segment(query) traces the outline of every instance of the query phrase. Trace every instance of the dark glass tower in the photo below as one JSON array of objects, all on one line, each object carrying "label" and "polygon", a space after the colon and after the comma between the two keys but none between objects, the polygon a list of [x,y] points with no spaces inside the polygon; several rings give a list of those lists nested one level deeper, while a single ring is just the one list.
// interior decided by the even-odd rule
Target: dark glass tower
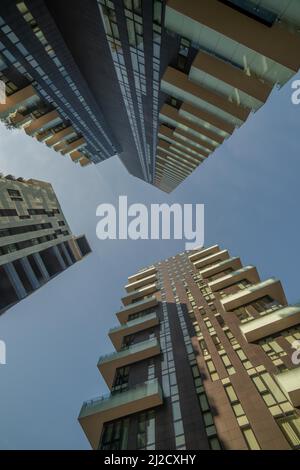
[{"label": "dark glass tower", "polygon": [[0,7],[0,79],[6,83],[8,98],[6,104],[0,106],[0,118],[10,126],[24,127],[25,132],[84,166],[92,162],[97,163],[117,154],[131,174],[148,182],[167,192],[171,191],[203,162],[246,120],[250,113],[260,108],[267,99],[274,86],[286,83],[300,67],[299,51],[300,6],[298,0],[290,0],[288,7],[282,2],[266,0],[229,0],[168,0],[72,0],[72,4],[65,0],[2,0]]}]

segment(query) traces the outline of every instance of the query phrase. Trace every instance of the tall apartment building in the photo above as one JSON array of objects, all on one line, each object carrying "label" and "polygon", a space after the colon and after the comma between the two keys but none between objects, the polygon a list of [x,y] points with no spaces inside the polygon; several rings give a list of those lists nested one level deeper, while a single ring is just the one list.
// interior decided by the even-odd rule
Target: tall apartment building
[{"label": "tall apartment building", "polygon": [[261,280],[255,266],[243,266],[241,260],[215,245],[208,248],[180,254],[149,267],[128,278],[125,295],[122,300],[124,307],[115,314],[120,324],[108,332],[116,352],[99,357],[98,368],[111,392],[107,395],[83,403],[79,417],[79,421],[93,449],[107,450],[124,449],[300,449],[300,367],[295,343],[300,344],[300,304],[288,305],[281,283],[276,279]]},{"label": "tall apartment building", "polygon": [[0,176],[0,314],[4,313],[7,309],[26,297],[54,277],[87,255],[91,250],[84,235],[75,237],[71,232],[52,187],[49,183],[36,180],[25,180],[9,176]]},{"label": "tall apartment building", "polygon": [[24,127],[26,133],[83,165],[99,162],[117,154],[132,175],[141,178],[167,192],[171,191],[196,168],[255,111],[263,105],[275,85],[283,85],[298,71],[300,64],[300,5],[298,0],[187,0],[72,0],[72,6],[65,0],[2,0],[0,7],[0,80],[6,81],[8,96],[7,103],[0,106],[0,117],[11,125]]}]

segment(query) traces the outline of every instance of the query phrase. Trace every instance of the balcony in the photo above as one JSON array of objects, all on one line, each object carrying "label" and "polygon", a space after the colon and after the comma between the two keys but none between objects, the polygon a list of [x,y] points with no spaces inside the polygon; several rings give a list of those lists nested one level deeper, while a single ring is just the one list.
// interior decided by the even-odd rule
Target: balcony
[{"label": "balcony", "polygon": [[250,283],[255,284],[260,282],[259,276],[255,267],[251,266],[247,266],[242,268],[208,283],[209,286],[214,293],[222,289],[230,286],[244,279],[248,280]]},{"label": "balcony", "polygon": [[137,273],[128,277],[128,279],[129,283],[137,281],[143,278],[156,273],[157,269],[153,266],[143,271]]},{"label": "balcony", "polygon": [[0,118],[4,118],[8,116],[16,111],[22,107],[32,107],[35,103],[39,101],[39,97],[34,89],[31,85],[24,88],[17,91],[6,98],[6,103],[0,105]]},{"label": "balcony", "polygon": [[92,164],[92,161],[88,158],[84,157],[80,159],[79,162],[82,167],[84,167],[88,165]]},{"label": "balcony", "polygon": [[242,268],[242,265],[239,257],[233,257],[228,259],[227,259],[218,263],[215,263],[214,265],[204,269],[200,269],[199,271],[203,278],[209,278],[228,269],[238,270],[238,269]]},{"label": "balcony", "polygon": [[157,291],[158,289],[157,285],[158,284],[154,283],[149,285],[131,293],[128,295],[123,297],[122,300],[123,304],[126,306],[130,304],[135,300],[153,293]]},{"label": "balcony", "polygon": [[152,338],[145,341],[134,344],[131,346],[118,352],[114,352],[105,356],[101,356],[98,362],[98,368],[107,384],[110,389],[112,387],[115,375],[116,369],[125,366],[153,357],[160,354],[160,346],[159,342],[156,338]]},{"label": "balcony", "polygon": [[215,245],[208,248],[197,251],[197,252],[190,255],[189,256],[189,260],[193,263],[204,257],[209,256],[216,253],[220,251],[220,249],[218,245]]},{"label": "balcony", "polygon": [[70,158],[71,156],[72,161],[77,163],[80,159],[84,157],[84,155],[79,151],[76,150],[70,153]]},{"label": "balcony", "polygon": [[285,394],[290,400],[294,407],[300,407],[300,367],[296,367],[296,368],[286,371],[280,374],[274,376],[277,382]]},{"label": "balcony", "polygon": [[160,111],[159,118],[160,116],[160,121],[170,124],[174,127],[176,127],[176,132],[180,129],[181,133],[183,131],[189,134],[193,140],[194,136],[198,138],[209,138],[216,142],[222,143],[225,137],[226,137],[234,131],[234,127],[203,109],[198,108],[187,103],[183,103],[181,106],[179,111],[168,104],[164,104]]},{"label": "balcony", "polygon": [[240,326],[241,331],[248,342],[256,342],[262,339],[276,334],[282,331],[293,327],[300,324],[300,304],[296,304],[290,306],[284,307],[251,321],[246,324]]},{"label": "balcony", "polygon": [[[234,58],[243,71],[243,60],[249,61],[250,55],[252,60],[251,65],[252,70],[256,70],[253,63],[260,57],[271,58],[280,68],[284,67],[295,71],[299,69],[298,53],[300,46],[298,36],[288,52],[280,45],[289,44],[289,32],[285,23],[279,30],[275,27],[262,27],[261,23],[227,5],[232,4],[238,5],[247,4],[258,6],[258,2],[233,1],[229,2],[221,2],[214,0],[205,3],[205,8],[201,8],[202,4],[193,0],[169,0],[166,5],[165,20],[165,28],[189,40],[201,45],[204,50],[215,51],[217,42],[222,37],[227,37],[222,43],[223,57],[231,57],[229,50],[233,51],[238,40],[239,55]],[[274,79],[271,75],[271,71],[266,69],[262,78],[274,84]],[[261,5],[270,6],[270,10],[276,11],[272,2],[259,2],[260,14],[262,10]],[[222,80],[225,80],[224,73],[222,71]],[[252,75],[261,75],[263,71]],[[278,1],[278,5],[283,3]]]},{"label": "balcony", "polygon": [[85,402],[81,409],[78,419],[93,449],[97,449],[99,445],[100,440],[104,423],[108,422],[158,406],[162,405],[163,401],[163,394],[159,383],[157,379],[145,382],[121,393],[110,394],[107,396],[103,396],[96,399]]},{"label": "balcony", "polygon": [[124,337],[155,326],[159,324],[159,318],[155,312],[133,320],[114,328],[109,330],[109,336],[116,350],[119,351],[121,349]]},{"label": "balcony", "polygon": [[193,105],[216,115],[232,125],[239,126],[246,120],[250,112],[250,108],[239,106],[237,103],[231,102],[224,96],[215,92],[211,89],[205,87],[200,84],[196,83],[192,77],[191,73],[188,75],[170,66],[165,71],[161,81],[161,88],[163,92],[175,97],[182,101]]},{"label": "balcony", "polygon": [[171,148],[176,149],[185,153],[187,157],[201,159],[205,156],[207,156],[209,152],[215,149],[213,144],[207,140],[202,140],[201,138],[197,138],[197,143],[194,139],[193,144],[190,137],[187,138],[180,133],[179,134],[165,125],[161,124],[158,131],[158,136],[159,138],[158,145],[161,146],[162,142],[166,142],[170,144]]},{"label": "balcony", "polygon": [[59,143],[66,140],[71,137],[76,135],[75,130],[72,126],[69,126],[51,135],[51,136],[46,142],[47,146],[51,147],[58,143]]},{"label": "balcony", "polygon": [[198,269],[204,268],[206,266],[215,264],[216,262],[220,262],[228,259],[229,255],[227,250],[223,250],[218,252],[199,260],[194,263],[194,266]]},{"label": "balcony", "polygon": [[116,315],[121,324],[127,323],[129,315],[140,312],[147,309],[154,307],[158,305],[158,301],[155,296],[152,296],[137,302],[132,303],[125,307],[123,309],[116,313]]},{"label": "balcony", "polygon": [[35,133],[44,131],[54,126],[59,124],[62,120],[60,116],[57,111],[53,110],[32,121],[30,125],[26,127],[25,131],[27,135],[33,136]]},{"label": "balcony", "polygon": [[62,155],[64,155],[81,148],[87,144],[84,138],[82,136],[71,143],[66,145],[66,147],[61,151]]},{"label": "balcony", "polygon": [[45,142],[49,139],[52,138],[53,134],[51,130],[52,129],[47,129],[42,131],[35,134],[35,136],[36,140],[40,142]]},{"label": "balcony", "polygon": [[156,274],[153,274],[128,284],[125,287],[126,291],[130,293],[131,292],[140,288],[148,284],[154,283],[156,280]]},{"label": "balcony", "polygon": [[33,118],[31,113],[23,115],[21,112],[17,112],[10,118],[11,124],[12,124],[14,128],[20,128],[18,129],[25,128],[25,132],[28,126],[29,128],[30,123],[32,122]]},{"label": "balcony", "polygon": [[287,303],[285,295],[281,285],[280,281],[274,278],[270,278],[265,281],[255,284],[244,289],[232,295],[223,298],[221,301],[225,310],[229,311],[233,310],[258,299],[265,296],[269,296],[273,299],[277,301],[282,305],[286,305]]}]

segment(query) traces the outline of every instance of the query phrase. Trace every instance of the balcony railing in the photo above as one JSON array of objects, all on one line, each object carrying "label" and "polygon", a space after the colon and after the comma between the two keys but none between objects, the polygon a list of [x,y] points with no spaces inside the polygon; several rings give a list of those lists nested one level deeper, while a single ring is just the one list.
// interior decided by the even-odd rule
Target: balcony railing
[{"label": "balcony railing", "polygon": [[128,322],[125,324],[119,325],[110,329],[109,332],[109,334],[128,329],[135,326],[143,323],[152,319],[156,319],[158,317],[157,316],[156,312],[152,312],[154,313],[151,313],[142,317],[137,318]]},{"label": "balcony railing", "polygon": [[158,338],[152,338],[132,345],[125,348],[118,352],[113,352],[105,355],[101,355],[98,362],[98,365],[105,363],[103,362],[108,362],[116,360],[122,357],[124,357],[144,350],[158,345],[159,343],[157,339]]},{"label": "balcony railing", "polygon": [[257,299],[267,295],[269,296],[283,306],[287,304],[284,292],[281,285],[280,281],[274,278],[271,278],[266,280],[250,286],[245,288],[234,294],[229,295],[223,298],[221,301],[226,311],[230,311],[237,308],[247,304]]},{"label": "balcony railing", "polygon": [[105,356],[101,356],[98,362],[98,368],[107,384],[110,389],[112,388],[115,375],[116,369],[122,367],[153,357],[160,354],[160,346],[159,342],[156,338],[152,338],[145,341],[137,343],[123,349],[118,352],[114,352]]},{"label": "balcony railing", "polygon": [[133,275],[128,277],[129,284],[130,283],[131,283],[139,280],[145,277],[147,277],[155,273],[156,273],[157,270],[155,266],[152,266],[148,268]]},{"label": "balcony railing", "polygon": [[248,280],[252,284],[258,283],[260,280],[256,268],[252,266],[246,266],[242,268],[234,271],[208,283],[209,287],[215,292],[227,287],[230,287],[233,282],[239,283],[238,282],[244,279]]},{"label": "balcony railing", "polygon": [[126,323],[130,314],[139,312],[153,307],[158,304],[158,302],[155,296],[150,296],[145,299],[132,303],[123,308],[115,314],[120,322],[121,323]]},{"label": "balcony railing", "polygon": [[139,289],[143,286],[149,284],[151,284],[155,282],[157,278],[156,279],[156,274],[152,274],[152,275],[147,276],[140,279],[136,281],[128,283],[125,287],[126,291],[129,293],[134,292],[134,291]]},{"label": "balcony railing", "polygon": [[149,380],[121,392],[120,391],[107,393],[95,398],[85,401],[82,406],[79,417],[84,416],[91,413],[103,411],[123,404],[132,401],[134,401],[143,397],[151,395],[160,391],[160,386],[157,378]]},{"label": "balcony railing", "polygon": [[189,260],[193,263],[204,257],[214,254],[220,251],[220,249],[218,245],[214,245],[205,249],[201,249],[201,250],[191,254],[191,255],[188,256]]},{"label": "balcony railing", "polygon": [[162,390],[157,378],[144,382],[122,392],[116,392],[104,395],[87,401],[83,403],[78,419],[89,441],[94,449],[98,448],[99,443],[104,423],[158,406],[163,403],[163,395]]},{"label": "balcony railing", "polygon": [[143,297],[148,296],[154,292],[158,290],[158,288],[157,283],[153,283],[149,285],[148,285],[130,293],[122,298],[122,301],[125,306],[127,306],[133,302],[140,298],[145,298]]},{"label": "balcony railing", "polygon": [[226,269],[231,268],[235,270],[240,269],[242,266],[240,259],[240,258],[236,257],[232,257],[228,259],[223,260],[225,261],[218,262],[208,267],[202,268],[198,271],[202,274],[203,278],[208,278],[214,275],[226,270]]},{"label": "balcony railing", "polygon": [[266,337],[274,335],[284,330],[292,328],[300,323],[300,304],[296,304],[283,307],[280,305],[275,306],[271,309],[269,309],[262,313],[260,317],[240,326],[242,332],[248,342],[256,342]]},{"label": "balcony railing", "polygon": [[140,317],[132,320],[126,323],[110,329],[109,332],[109,336],[117,351],[120,351],[122,344],[124,336],[130,335],[146,329],[151,328],[159,324],[159,319],[155,311]]}]

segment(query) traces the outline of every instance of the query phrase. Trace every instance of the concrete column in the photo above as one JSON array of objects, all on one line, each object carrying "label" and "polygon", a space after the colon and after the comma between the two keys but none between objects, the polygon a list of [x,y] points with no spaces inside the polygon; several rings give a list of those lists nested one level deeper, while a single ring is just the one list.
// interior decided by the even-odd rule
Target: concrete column
[{"label": "concrete column", "polygon": [[52,249],[56,256],[62,269],[66,269],[67,266],[66,265],[57,247],[58,246],[53,246]]},{"label": "concrete column", "polygon": [[27,296],[27,292],[15,269],[15,268],[12,263],[8,263],[4,265],[3,266],[3,267],[13,286],[19,299],[23,299]]},{"label": "concrete column", "polygon": [[33,255],[36,262],[37,263],[40,270],[42,274],[45,281],[47,281],[51,278],[50,277],[43,261],[39,253],[34,253]]},{"label": "concrete column", "polygon": [[61,243],[60,245],[62,249],[63,253],[64,251],[65,256],[68,261],[69,265],[72,265],[73,263],[73,262],[64,244],[65,243]]},{"label": "concrete column", "polygon": [[26,256],[20,260],[20,261],[27,276],[31,284],[34,289],[38,289],[40,286],[40,284]]}]

